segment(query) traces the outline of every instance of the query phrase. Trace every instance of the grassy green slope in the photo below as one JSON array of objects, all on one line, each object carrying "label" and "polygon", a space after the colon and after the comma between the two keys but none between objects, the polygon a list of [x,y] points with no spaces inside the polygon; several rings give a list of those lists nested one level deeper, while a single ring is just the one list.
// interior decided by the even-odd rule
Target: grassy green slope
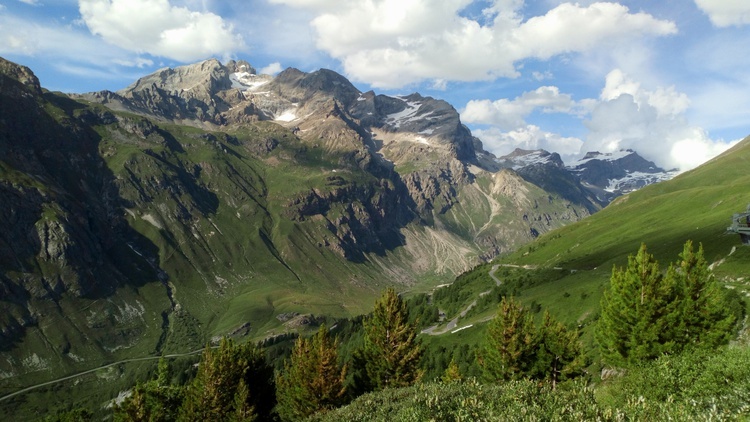
[{"label": "grassy green slope", "polygon": [[[536,242],[507,257],[502,261],[548,266],[561,266],[572,269],[587,270],[603,266],[622,265],[627,255],[635,253],[642,242],[647,244],[651,253],[664,263],[675,260],[685,241],[689,239],[703,244],[709,261],[725,258],[733,247],[740,245],[739,236],[725,233],[733,213],[744,211],[750,199],[750,140],[746,139],[729,151],[698,168],[682,174],[670,181],[650,186],[620,198],[602,211],[579,223],[570,225],[541,238]],[[721,265],[717,269],[717,273],[730,275],[750,269],[750,263],[739,257],[727,259],[725,272]]]},{"label": "grassy green slope", "polygon": [[[620,198],[603,210],[581,221],[550,232],[512,253],[497,259],[494,264],[498,266],[496,276],[507,285],[502,293],[513,295],[523,303],[536,309],[549,310],[555,317],[569,325],[580,327],[584,345],[593,363],[598,360],[592,329],[597,318],[602,294],[609,284],[612,268],[625,266],[628,256],[636,253],[641,243],[645,243],[664,269],[677,258],[687,240],[703,244],[707,260],[714,265],[714,272],[723,284],[746,295],[750,292],[747,276],[750,272],[750,247],[742,246],[738,235],[725,232],[733,213],[744,211],[750,199],[750,139],[746,139],[729,151],[698,168],[683,174],[672,180],[647,187]],[[453,304],[436,302],[444,309],[454,309],[454,313],[446,316],[448,321],[475,300],[477,304],[472,311],[458,321],[457,327],[476,325],[470,330],[483,330],[483,323],[494,315],[499,296],[496,292],[480,297],[475,293],[492,290],[495,283],[486,276],[494,265],[482,265],[458,279],[466,281],[459,291],[448,295]],[[450,332],[430,339],[431,343],[451,344]]]}]

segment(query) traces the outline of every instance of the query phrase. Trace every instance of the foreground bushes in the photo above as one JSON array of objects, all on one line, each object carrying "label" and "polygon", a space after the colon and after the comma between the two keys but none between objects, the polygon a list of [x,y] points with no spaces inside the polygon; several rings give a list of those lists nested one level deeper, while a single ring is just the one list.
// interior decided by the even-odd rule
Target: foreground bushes
[{"label": "foreground bushes", "polygon": [[726,347],[711,351],[690,351],[674,356],[666,356],[639,366],[598,386],[588,386],[581,380],[561,384],[555,391],[550,386],[527,380],[510,381],[493,385],[482,384],[475,380],[447,383],[428,383],[400,389],[390,389],[361,396],[348,406],[308,419],[321,422],[364,421],[489,421],[500,420],[517,421],[542,420],[549,421],[584,420],[619,421],[634,420],[746,420],[750,414],[750,347]]},{"label": "foreground bushes", "polygon": [[381,392],[363,395],[346,407],[321,415],[314,416],[310,421],[427,421],[431,420],[450,421],[523,420],[592,420],[600,416],[593,395],[580,383],[571,384],[566,388],[559,388],[554,391],[547,386],[539,387],[536,382],[525,380],[511,381],[495,385],[482,384],[475,380],[447,383],[425,383],[406,388],[385,390]]}]

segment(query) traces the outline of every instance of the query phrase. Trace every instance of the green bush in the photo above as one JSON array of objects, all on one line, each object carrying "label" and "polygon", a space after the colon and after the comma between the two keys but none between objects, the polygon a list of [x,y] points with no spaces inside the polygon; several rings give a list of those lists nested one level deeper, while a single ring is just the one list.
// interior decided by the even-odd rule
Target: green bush
[{"label": "green bush", "polygon": [[348,406],[328,413],[312,417],[310,421],[464,421],[527,420],[593,420],[599,418],[601,414],[590,391],[581,383],[570,384],[555,391],[547,387],[541,387],[536,383],[528,380],[512,381],[497,385],[486,385],[471,379],[466,381],[446,383],[428,383],[400,389],[388,389],[378,393],[372,393],[361,396]]},{"label": "green bush", "polygon": [[627,414],[638,419],[660,419],[668,415],[674,419],[712,418],[750,416],[750,349],[743,347],[727,347],[713,350],[690,350],[678,355],[661,357],[652,362],[644,363],[629,370],[623,375],[607,382],[598,391],[599,402],[611,408],[620,409]]}]

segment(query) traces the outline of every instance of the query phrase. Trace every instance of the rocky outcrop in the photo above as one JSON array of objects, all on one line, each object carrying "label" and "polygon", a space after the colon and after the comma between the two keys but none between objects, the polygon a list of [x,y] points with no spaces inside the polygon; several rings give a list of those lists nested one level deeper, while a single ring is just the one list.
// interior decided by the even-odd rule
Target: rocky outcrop
[{"label": "rocky outcrop", "polygon": [[327,187],[315,189],[295,198],[286,205],[285,215],[290,219],[301,222],[323,218],[328,234],[319,239],[319,246],[325,246],[350,261],[359,262],[364,260],[366,254],[372,253],[384,255],[386,251],[402,245],[403,240],[399,232],[401,228],[416,218],[411,205],[403,200],[404,194],[400,188],[387,179],[382,179],[370,185],[363,185],[348,182],[337,176],[328,176]]}]

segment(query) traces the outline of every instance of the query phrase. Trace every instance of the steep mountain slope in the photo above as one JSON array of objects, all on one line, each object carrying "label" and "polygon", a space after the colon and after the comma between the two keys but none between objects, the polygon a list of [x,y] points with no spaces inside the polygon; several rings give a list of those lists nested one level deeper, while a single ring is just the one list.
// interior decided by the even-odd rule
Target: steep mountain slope
[{"label": "steep mountain slope", "polygon": [[671,179],[679,173],[676,169],[667,171],[657,166],[652,162],[645,159],[632,150],[622,150],[616,153],[609,153],[589,152],[581,159],[571,164],[568,169],[578,177],[584,185],[594,192],[607,203],[619,196],[639,189],[648,185]]},{"label": "steep mountain slope", "polygon": [[415,94],[396,98],[360,92],[341,76],[326,69],[309,74],[290,69],[273,78],[254,74],[249,64],[208,62],[155,72],[122,91],[69,96],[43,91],[29,69],[0,60],[0,348],[0,387],[10,390],[122,359],[194,350],[220,334],[261,339],[296,329],[302,315],[349,316],[365,311],[384,285],[398,283],[403,289],[426,290],[453,277],[481,261],[511,250],[541,234],[587,216],[598,206],[533,184],[512,170],[483,165],[476,155],[481,149],[450,104]]},{"label": "steep mountain slope", "polygon": [[732,214],[743,211],[750,200],[750,195],[746,188],[750,182],[750,168],[745,164],[750,158],[750,139],[745,139],[733,148],[696,169],[682,174],[671,180],[652,185],[618,198],[605,209],[582,222],[566,227],[535,243],[533,255],[522,256],[523,251],[511,257],[525,263],[532,259],[537,263],[563,264],[578,268],[585,268],[622,260],[629,253],[634,253],[641,241],[648,244],[658,256],[676,256],[687,238],[704,244],[708,258],[726,257],[733,247],[740,245],[739,236],[726,233]]},{"label": "steep mountain slope", "polygon": [[[585,341],[593,351],[592,327],[597,318],[601,296],[609,284],[613,266],[621,267],[627,265],[627,256],[635,254],[643,242],[660,263],[663,271],[678,258],[687,239],[704,246],[706,256],[719,282],[744,300],[748,308],[750,293],[750,247],[742,245],[739,235],[726,232],[733,214],[744,210],[750,201],[750,192],[746,189],[750,184],[750,137],[730,150],[699,167],[667,181],[646,187],[618,198],[606,208],[583,220],[545,234],[514,252],[498,259],[492,266],[483,265],[468,273],[464,279],[474,280],[463,290],[481,292],[493,288],[496,283],[487,274],[489,267],[503,275],[494,274],[513,290],[521,301],[538,309],[547,309],[562,320],[580,327]],[[479,304],[486,306],[474,312],[470,318],[458,322],[459,327],[483,322],[496,311],[486,300]],[[470,296],[457,307],[466,306],[478,297]]]}]

